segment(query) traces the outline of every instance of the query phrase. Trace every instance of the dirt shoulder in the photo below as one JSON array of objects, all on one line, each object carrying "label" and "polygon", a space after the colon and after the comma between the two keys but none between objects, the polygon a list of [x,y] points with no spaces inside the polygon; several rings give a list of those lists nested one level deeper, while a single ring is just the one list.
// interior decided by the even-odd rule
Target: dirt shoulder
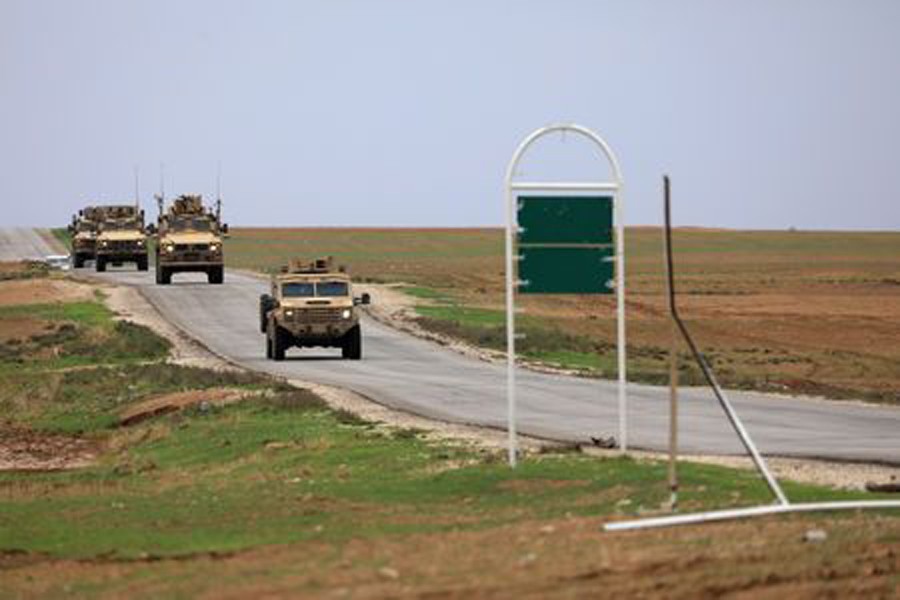
[{"label": "dirt shoulder", "polygon": [[[401,291],[408,285],[403,283],[389,284],[378,284],[366,283],[354,285],[357,290],[371,294],[373,302],[367,309],[368,314],[378,322],[413,336],[432,342],[468,357],[487,362],[498,363],[506,361],[506,354],[502,352],[469,344],[460,339],[425,329],[418,324],[419,315],[415,311],[417,306],[428,306],[434,304],[427,299],[415,298]],[[518,356],[516,361],[519,366],[538,372],[561,375],[576,376],[585,376],[584,372],[576,370],[559,368]]]}]

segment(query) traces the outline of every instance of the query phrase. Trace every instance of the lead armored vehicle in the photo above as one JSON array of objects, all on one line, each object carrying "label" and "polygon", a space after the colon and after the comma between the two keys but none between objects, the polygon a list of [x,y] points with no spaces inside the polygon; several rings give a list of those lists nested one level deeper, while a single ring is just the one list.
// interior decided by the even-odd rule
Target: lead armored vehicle
[{"label": "lead armored vehicle", "polygon": [[359,360],[362,355],[362,342],[358,306],[371,303],[369,294],[354,298],[351,277],[341,268],[334,268],[332,258],[328,257],[310,262],[293,261],[279,273],[272,276],[270,293],[260,296],[259,311],[260,329],[266,336],[266,357],[278,361],[284,360],[286,350],[292,347],[330,347],[341,348],[343,359]]},{"label": "lead armored vehicle", "polygon": [[184,272],[206,272],[209,284],[222,284],[224,279],[224,263],[223,240],[228,231],[228,225],[221,222],[221,201],[217,200],[215,211],[204,208],[201,195],[183,195],[176,198],[168,209],[164,212],[164,199],[158,195],[159,216],[156,228],[152,230],[156,233],[156,284],[170,284],[173,273]]},{"label": "lead armored vehicle", "polygon": [[68,227],[72,242],[72,262],[74,268],[82,268],[87,260],[94,260],[96,253],[96,236],[99,222],[102,218],[102,213],[98,207],[88,206],[79,210],[77,215],[73,215],[71,223]]},{"label": "lead armored vehicle", "polygon": [[108,264],[118,266],[127,262],[135,263],[139,271],[148,271],[148,254],[147,239],[144,229],[144,212],[133,205],[112,205],[97,207],[101,217],[98,223],[95,250],[95,271],[104,272]]}]

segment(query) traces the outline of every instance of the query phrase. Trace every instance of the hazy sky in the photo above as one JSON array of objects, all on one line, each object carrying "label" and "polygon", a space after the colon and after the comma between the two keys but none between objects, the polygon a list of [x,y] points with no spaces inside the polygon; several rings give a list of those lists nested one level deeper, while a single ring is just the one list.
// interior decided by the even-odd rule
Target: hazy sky
[{"label": "hazy sky", "polygon": [[[597,130],[617,152],[626,180],[626,221],[631,224],[660,223],[660,174],[672,174],[677,223],[748,228],[900,228],[900,1],[564,1],[287,1],[281,2],[0,0],[0,225],[58,225],[85,203],[131,201],[133,165],[140,165],[142,202],[150,210],[161,161],[166,164],[166,194],[193,192],[214,196],[216,164],[221,160],[226,218],[234,225],[500,225],[503,221],[503,176],[509,157],[521,138],[541,124],[572,120]],[[555,136],[537,148],[524,167],[526,177],[605,175],[605,167],[583,143]]]}]

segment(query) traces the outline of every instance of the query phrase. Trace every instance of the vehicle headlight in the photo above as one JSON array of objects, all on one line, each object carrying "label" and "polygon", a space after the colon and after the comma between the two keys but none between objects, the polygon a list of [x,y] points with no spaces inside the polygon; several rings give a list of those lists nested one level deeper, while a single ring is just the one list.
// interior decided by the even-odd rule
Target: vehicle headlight
[{"label": "vehicle headlight", "polygon": [[144,245],[144,241],[142,240],[137,240],[137,244],[140,246],[142,246]]},{"label": "vehicle headlight", "polygon": [[342,313],[342,318],[345,319],[350,319],[352,315],[352,313],[351,309],[344,309]]},{"label": "vehicle headlight", "polygon": [[210,245],[210,250],[213,252],[218,252],[219,248],[220,247],[216,244],[214,243]]},{"label": "vehicle headlight", "polygon": [[285,310],[285,313],[284,313],[286,317],[292,317],[294,313],[294,311],[292,310]]},{"label": "vehicle headlight", "polygon": [[102,241],[101,242],[101,246],[105,247],[108,246],[108,241],[104,240]]},{"label": "vehicle headlight", "polygon": [[174,246],[173,244],[169,244],[165,246],[165,248],[166,252],[170,252],[168,253],[174,252]]}]

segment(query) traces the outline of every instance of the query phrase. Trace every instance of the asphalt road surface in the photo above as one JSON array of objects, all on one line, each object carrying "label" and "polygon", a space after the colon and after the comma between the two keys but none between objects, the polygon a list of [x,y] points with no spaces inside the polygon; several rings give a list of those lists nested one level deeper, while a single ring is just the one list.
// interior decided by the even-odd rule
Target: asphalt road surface
[{"label": "asphalt road surface", "polygon": [[32,228],[5,228],[0,230],[0,261],[11,261],[25,259],[39,259],[48,255],[60,253],[49,247],[48,243]]},{"label": "asphalt road surface", "polygon": [[[264,281],[228,271],[224,286],[207,285],[203,275],[177,274],[170,286],[155,286],[152,274],[117,269],[98,276],[137,287],[168,319],[215,352],[251,369],[349,388],[385,405],[425,416],[449,421],[506,428],[505,367],[468,358],[436,345],[404,334],[366,318],[363,322],[363,361],[344,361],[336,349],[289,350],[285,362],[267,361],[264,356],[264,337],[258,330],[258,296],[266,290]],[[900,464],[900,408],[742,392],[729,392],[729,398],[763,454],[881,462]],[[591,436],[616,436],[618,425],[616,383],[519,371],[518,380],[519,431],[552,439],[587,442]],[[742,454],[743,450],[710,390],[684,387],[680,392],[680,440],[683,453]],[[668,434],[668,388],[630,384],[628,390],[629,447],[664,450]],[[21,246],[27,253],[43,241],[37,235],[23,235],[21,230],[0,230],[0,248]]]}]

